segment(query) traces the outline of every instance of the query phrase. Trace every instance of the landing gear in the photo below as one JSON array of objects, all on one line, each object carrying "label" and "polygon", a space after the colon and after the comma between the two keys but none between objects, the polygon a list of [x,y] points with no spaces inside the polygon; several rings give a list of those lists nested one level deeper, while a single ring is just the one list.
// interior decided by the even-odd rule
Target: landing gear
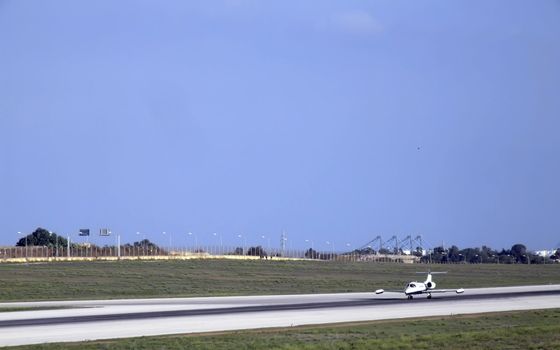
[{"label": "landing gear", "polygon": [[408,300],[412,300],[413,299],[413,295],[407,295]]},{"label": "landing gear", "polygon": [[428,293],[427,298],[428,299],[432,299],[432,297],[431,293]]}]

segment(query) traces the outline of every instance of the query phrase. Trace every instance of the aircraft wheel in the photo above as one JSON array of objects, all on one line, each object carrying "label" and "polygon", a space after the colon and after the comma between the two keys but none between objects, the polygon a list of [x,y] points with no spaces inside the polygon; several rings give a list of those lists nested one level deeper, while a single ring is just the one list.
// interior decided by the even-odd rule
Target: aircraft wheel
[{"label": "aircraft wheel", "polygon": [[412,295],[408,295],[408,300],[412,300],[413,298],[413,296]]},{"label": "aircraft wheel", "polygon": [[432,299],[432,295],[430,294],[428,294],[427,299]]}]

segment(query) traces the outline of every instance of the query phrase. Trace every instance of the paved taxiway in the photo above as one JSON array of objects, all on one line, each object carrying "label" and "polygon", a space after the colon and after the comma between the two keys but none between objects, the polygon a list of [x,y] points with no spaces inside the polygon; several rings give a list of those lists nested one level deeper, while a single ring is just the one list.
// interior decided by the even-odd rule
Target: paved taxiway
[{"label": "paved taxiway", "polygon": [[461,296],[454,293],[435,295],[431,301],[422,296],[409,301],[400,293],[386,293],[378,296],[373,293],[353,293],[273,296],[257,296],[193,298],[144,299],[44,302],[0,303],[0,308],[23,307],[69,307],[69,309],[39,310],[0,313],[0,346],[44,343],[49,342],[76,341],[169,334],[193,333],[274,327],[287,327],[301,325],[446,315],[517,310],[560,308],[560,285],[467,289]]}]

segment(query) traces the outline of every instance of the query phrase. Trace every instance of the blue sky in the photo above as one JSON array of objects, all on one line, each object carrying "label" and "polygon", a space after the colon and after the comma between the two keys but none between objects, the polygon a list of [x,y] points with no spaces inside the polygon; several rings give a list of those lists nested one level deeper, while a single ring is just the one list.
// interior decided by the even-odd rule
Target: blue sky
[{"label": "blue sky", "polygon": [[213,231],[221,234],[225,243],[235,243],[241,233],[251,242],[258,242],[263,234],[278,243],[281,230],[286,230],[291,247],[306,247],[306,239],[327,250],[326,241],[356,247],[379,235],[386,237],[422,234],[427,242],[502,248],[521,241],[532,248],[548,248],[560,242],[560,1],[248,1],[58,1],[0,0],[0,244],[14,244],[18,231],[30,232],[39,226],[74,236],[79,228],[109,227],[126,241],[135,240],[137,230],[162,243],[162,231],[171,232],[177,245],[187,241],[187,231],[195,232],[200,240],[212,240]]}]

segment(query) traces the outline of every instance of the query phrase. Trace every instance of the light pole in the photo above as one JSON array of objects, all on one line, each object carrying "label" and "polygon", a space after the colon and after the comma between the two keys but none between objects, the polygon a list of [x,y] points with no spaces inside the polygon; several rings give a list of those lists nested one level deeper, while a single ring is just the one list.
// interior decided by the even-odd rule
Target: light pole
[{"label": "light pole", "polygon": [[[169,234],[169,244],[167,250],[169,256],[171,252],[171,234]],[[166,231],[165,231],[163,231],[162,234],[164,236],[164,240],[167,233]]]},{"label": "light pole", "polygon": [[263,240],[266,236],[267,244],[267,249],[266,253],[271,256],[272,255],[271,250],[270,240],[270,236],[267,236],[263,235]]},{"label": "light pole", "polygon": [[[59,257],[58,256],[58,236],[55,234],[54,233],[55,239],[55,243],[56,249],[55,258]],[[51,231],[49,231],[49,233],[51,237],[53,236],[53,232]]]},{"label": "light pole", "polygon": [[121,256],[121,245],[120,234],[117,234],[116,237],[116,252],[118,260],[120,260]]},{"label": "light pole", "polygon": [[197,239],[197,238],[196,234],[194,234],[191,232],[186,233],[190,236],[194,236],[195,243],[194,252],[196,252],[198,244]]},{"label": "light pole", "polygon": [[310,243],[311,243],[311,249],[314,250],[314,241],[312,240],[306,239],[305,242]]},{"label": "light pole", "polygon": [[315,259],[316,258],[315,255],[316,255],[314,249],[314,244],[313,240],[306,239],[305,242],[307,243],[311,243],[311,248],[310,257],[311,259]]},{"label": "light pole", "polygon": [[[140,237],[140,232],[137,231],[136,233],[137,237],[137,241],[139,245],[140,244],[140,240],[139,235]],[[140,255],[139,252],[139,247],[135,247],[137,248],[138,257]]]},{"label": "light pole", "polygon": [[285,235],[284,231],[282,234],[281,241],[281,256],[286,256],[285,251],[285,246],[288,239]]},{"label": "light pole", "polygon": [[241,240],[243,244],[242,249],[242,255],[245,255],[246,244],[246,240],[244,236],[242,234],[238,234],[237,237]]},{"label": "light pole", "polygon": [[143,255],[146,255],[146,235],[147,234],[143,233],[143,238],[144,239],[140,240],[140,235],[141,233],[137,231],[136,233],[138,237],[138,242],[140,246],[140,243],[143,249]]},{"label": "light pole", "polygon": [[[25,235],[25,256],[27,260],[28,257],[28,244],[27,235]],[[21,231],[20,231],[17,232],[21,237],[22,233]]]},{"label": "light pole", "polygon": [[261,235],[261,239],[263,240],[259,254],[262,256],[262,252],[264,249],[265,244],[266,240],[265,239],[265,235]]},{"label": "light pole", "polygon": [[429,263],[431,266],[432,262],[432,257],[433,249],[428,249],[429,259]]},{"label": "light pole", "polygon": [[[168,250],[170,250],[172,245],[172,236],[170,232],[168,236],[169,238],[169,243]],[[166,233],[168,232],[164,231],[161,233],[165,236],[168,234]]]},{"label": "light pole", "polygon": [[334,258],[334,246],[333,244],[332,246],[330,241],[326,241],[326,244],[329,246],[331,246],[331,255],[330,260],[333,260]]},{"label": "light pole", "polygon": [[[223,241],[221,233],[219,236],[220,255],[223,254]],[[218,234],[215,232],[214,231],[213,236],[217,238]]]}]

